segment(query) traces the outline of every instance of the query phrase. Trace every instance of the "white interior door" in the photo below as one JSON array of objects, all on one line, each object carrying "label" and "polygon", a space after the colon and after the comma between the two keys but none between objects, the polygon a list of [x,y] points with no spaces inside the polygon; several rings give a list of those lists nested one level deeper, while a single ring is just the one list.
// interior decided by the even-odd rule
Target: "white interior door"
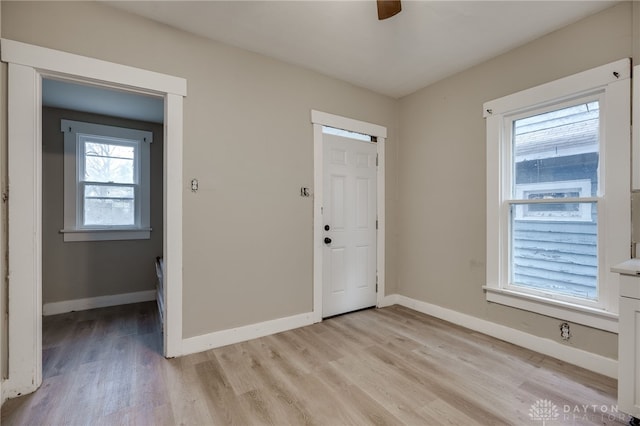
[{"label": "white interior door", "polygon": [[369,142],[324,133],[323,137],[323,221],[323,293],[322,316],[326,317],[376,305],[376,274],[377,270],[376,223],[377,196],[376,143]]}]

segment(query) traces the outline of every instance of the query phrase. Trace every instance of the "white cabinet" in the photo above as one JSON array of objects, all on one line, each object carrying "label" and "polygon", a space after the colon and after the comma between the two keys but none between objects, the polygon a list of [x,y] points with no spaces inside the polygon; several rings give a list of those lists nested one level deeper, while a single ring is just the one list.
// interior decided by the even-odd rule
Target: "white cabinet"
[{"label": "white cabinet", "polygon": [[618,360],[618,406],[619,410],[634,417],[629,424],[640,425],[640,290],[640,259],[633,258],[611,268],[612,272],[620,273],[619,324],[619,330],[618,339],[619,343]]},{"label": "white cabinet", "polygon": [[[618,400],[619,410],[640,419],[640,299],[628,297],[620,297],[619,330],[619,364],[618,387]],[[627,280],[634,282],[640,289],[640,278],[622,275],[621,278],[621,283]]]}]

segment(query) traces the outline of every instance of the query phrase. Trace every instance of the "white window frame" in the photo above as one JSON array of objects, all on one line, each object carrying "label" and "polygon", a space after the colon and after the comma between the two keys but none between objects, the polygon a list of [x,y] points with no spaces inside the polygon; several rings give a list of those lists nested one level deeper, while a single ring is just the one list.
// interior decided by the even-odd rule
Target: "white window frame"
[{"label": "white window frame", "polygon": [[[629,58],[618,61],[570,76],[485,103],[487,164],[487,246],[486,297],[489,301],[613,332],[618,331],[618,306],[619,276],[609,271],[611,267],[630,258],[630,65]],[[510,154],[511,142],[509,125],[515,117],[542,108],[560,106],[565,102],[596,95],[600,101],[600,143],[599,192],[596,197],[565,199],[561,201],[597,202],[598,212],[598,243],[599,297],[594,302],[555,295],[510,285],[510,207],[513,203],[510,182],[512,170]]]},{"label": "white window frame", "polygon": [[[65,242],[118,240],[149,239],[151,230],[150,225],[150,145],[153,141],[153,132],[63,119],[61,123],[61,130],[64,134],[64,227],[61,231]],[[81,178],[84,173],[84,141],[92,137],[109,143],[133,146],[136,152],[134,160],[135,224],[126,226],[85,226],[83,218],[84,210],[84,183]]]}]

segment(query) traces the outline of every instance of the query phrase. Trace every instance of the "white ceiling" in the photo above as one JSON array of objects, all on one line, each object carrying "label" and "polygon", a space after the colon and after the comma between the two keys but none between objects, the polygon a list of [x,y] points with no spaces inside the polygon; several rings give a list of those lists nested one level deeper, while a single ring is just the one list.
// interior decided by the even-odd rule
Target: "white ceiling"
[{"label": "white ceiling", "polygon": [[402,1],[403,12],[385,21],[378,21],[375,0],[331,1],[263,1],[106,1],[111,5],[183,30],[320,72],[368,89],[397,98],[411,93],[429,84],[472,66],[613,5],[615,1]]}]

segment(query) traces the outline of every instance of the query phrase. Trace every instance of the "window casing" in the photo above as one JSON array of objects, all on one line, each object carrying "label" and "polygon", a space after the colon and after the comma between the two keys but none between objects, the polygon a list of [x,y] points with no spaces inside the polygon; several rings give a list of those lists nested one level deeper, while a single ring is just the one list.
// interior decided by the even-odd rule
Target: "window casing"
[{"label": "window casing", "polygon": [[135,239],[148,239],[150,235],[150,144],[152,140],[152,132],[61,119],[61,130],[64,134],[65,155],[64,160],[64,241],[126,240]]},{"label": "window casing", "polygon": [[484,106],[487,123],[487,282],[485,287],[487,300],[611,331],[617,331],[617,313],[618,277],[609,271],[611,266],[628,258],[630,243],[630,207],[629,203],[630,149],[629,129],[630,65],[627,59],[610,64],[488,102]]}]

